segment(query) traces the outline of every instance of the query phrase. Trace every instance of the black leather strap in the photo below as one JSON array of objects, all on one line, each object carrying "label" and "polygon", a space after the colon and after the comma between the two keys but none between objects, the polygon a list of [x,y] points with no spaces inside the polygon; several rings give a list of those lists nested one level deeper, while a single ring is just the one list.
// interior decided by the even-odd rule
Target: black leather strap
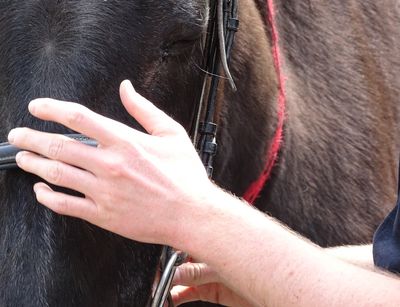
[{"label": "black leather strap", "polygon": [[[0,171],[3,170],[13,169],[18,167],[15,160],[16,154],[22,150],[6,142],[3,143],[0,143]],[[85,136],[80,134],[66,134],[64,135],[68,137],[74,139],[83,143],[87,145],[95,147],[98,145],[96,141]]]}]

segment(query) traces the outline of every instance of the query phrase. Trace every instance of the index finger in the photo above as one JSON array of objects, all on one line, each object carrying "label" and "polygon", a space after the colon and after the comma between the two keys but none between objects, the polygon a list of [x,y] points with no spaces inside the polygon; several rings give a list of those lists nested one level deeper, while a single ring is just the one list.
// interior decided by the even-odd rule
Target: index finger
[{"label": "index finger", "polygon": [[28,108],[31,114],[43,120],[57,122],[73,130],[81,133],[93,139],[97,140],[100,144],[107,145],[114,144],[116,139],[122,135],[126,135],[128,129],[131,130],[128,126],[96,113],[84,106],[79,104],[47,98],[41,98],[31,101]]}]

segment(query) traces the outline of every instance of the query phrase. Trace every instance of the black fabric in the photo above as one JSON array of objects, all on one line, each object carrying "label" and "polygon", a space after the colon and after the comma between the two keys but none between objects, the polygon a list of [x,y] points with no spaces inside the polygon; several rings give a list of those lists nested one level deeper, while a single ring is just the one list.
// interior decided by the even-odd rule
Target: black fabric
[{"label": "black fabric", "polygon": [[[396,206],[385,219],[376,231],[373,240],[373,254],[374,262],[376,266],[395,273],[400,273],[400,178],[399,180],[398,197]],[[399,175],[400,177],[400,170]]]}]

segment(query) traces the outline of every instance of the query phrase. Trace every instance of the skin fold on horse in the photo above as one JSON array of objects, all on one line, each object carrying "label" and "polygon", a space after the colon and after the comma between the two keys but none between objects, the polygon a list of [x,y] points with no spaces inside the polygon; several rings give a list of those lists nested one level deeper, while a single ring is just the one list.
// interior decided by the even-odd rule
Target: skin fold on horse
[{"label": "skin fold on horse", "polygon": [[[396,167],[399,155],[399,81],[399,22],[395,9],[397,1],[379,5],[372,1],[290,1],[275,1],[286,84],[287,106],[282,147],[271,177],[255,205],[285,222],[291,227],[322,246],[369,242],[377,225],[394,203],[396,192]],[[37,121],[27,113],[27,103],[36,97],[49,97],[82,103],[97,112],[139,128],[123,109],[119,101],[117,87],[122,80],[131,79],[136,90],[165,110],[189,131],[204,74],[201,70],[201,40],[206,30],[208,1],[137,0],[81,1],[24,0],[0,2],[0,136],[4,141],[9,130],[18,126],[27,126],[41,130],[63,133],[71,132],[53,123]],[[79,220],[55,215],[36,203],[31,187],[37,178],[18,171],[8,171],[0,175],[0,306],[145,306],[149,299],[160,253],[160,246],[141,244],[116,236]],[[241,23],[232,55],[231,69],[239,91],[233,93],[226,82],[220,86],[217,117],[219,149],[216,159],[214,180],[223,187],[240,196],[263,169],[267,149],[276,129],[278,84],[274,63],[268,10],[262,0],[240,0]]]}]

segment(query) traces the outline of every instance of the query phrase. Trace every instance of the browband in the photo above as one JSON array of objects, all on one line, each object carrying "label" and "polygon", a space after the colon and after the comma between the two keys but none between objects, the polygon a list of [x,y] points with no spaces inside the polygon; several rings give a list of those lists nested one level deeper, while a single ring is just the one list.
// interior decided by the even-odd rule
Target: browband
[{"label": "browband", "polygon": [[[17,153],[23,150],[15,146],[11,145],[7,142],[3,142],[5,143],[0,143],[0,171],[3,170],[18,168],[15,158]],[[90,146],[97,147],[98,143],[96,141],[81,134],[66,134],[64,135],[68,137],[76,140],[81,142],[82,143]]]}]

